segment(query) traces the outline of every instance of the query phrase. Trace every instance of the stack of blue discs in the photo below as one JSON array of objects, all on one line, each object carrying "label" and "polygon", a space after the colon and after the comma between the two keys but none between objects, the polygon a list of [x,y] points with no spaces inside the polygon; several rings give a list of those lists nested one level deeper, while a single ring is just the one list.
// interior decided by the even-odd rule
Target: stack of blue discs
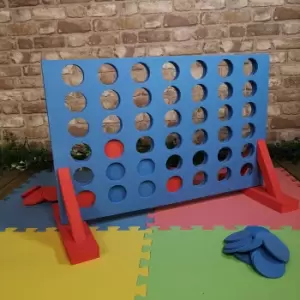
[{"label": "stack of blue discs", "polygon": [[224,239],[223,253],[234,255],[239,260],[253,267],[261,275],[268,278],[280,278],[285,274],[286,264],[289,260],[290,254],[288,247],[275,235],[265,228],[258,226],[248,226],[241,231],[233,233]]}]

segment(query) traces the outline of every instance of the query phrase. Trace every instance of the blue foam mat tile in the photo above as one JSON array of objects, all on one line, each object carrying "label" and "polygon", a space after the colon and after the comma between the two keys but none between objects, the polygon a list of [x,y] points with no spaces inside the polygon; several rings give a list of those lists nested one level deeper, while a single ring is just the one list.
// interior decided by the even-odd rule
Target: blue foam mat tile
[{"label": "blue foam mat tile", "polygon": [[[44,171],[33,176],[23,184],[12,192],[10,195],[3,200],[0,200],[0,232],[2,232],[6,229],[12,227],[21,232],[26,230],[28,228],[35,228],[39,231],[44,231],[50,227],[56,227],[51,206],[51,203],[42,203],[35,206],[24,206],[21,195],[34,186],[55,186],[55,176],[53,172]],[[121,230],[125,230],[131,227],[138,227],[142,230],[147,228],[147,224],[149,220],[147,216],[147,212],[140,212],[133,214],[107,218],[102,220],[89,221],[89,225],[98,227],[99,230],[105,230],[111,226],[118,226]]]},{"label": "blue foam mat tile", "polygon": [[[149,225],[154,224],[155,220],[155,218],[154,217],[150,217],[148,216],[147,220],[147,224]],[[147,226],[147,228],[148,227],[150,226]],[[153,211],[154,213],[154,210]]]},{"label": "blue foam mat tile", "polygon": [[18,188],[13,191],[10,195],[3,200],[0,201],[0,231],[5,231],[6,228],[12,227],[17,228],[17,231],[24,231],[28,228],[37,228],[38,231],[42,231],[49,227],[55,227],[55,222],[53,216],[52,208],[50,203],[44,203],[34,206],[24,206],[21,195],[26,191],[34,186],[41,185],[43,186],[48,185],[55,185],[55,180],[54,173],[45,171],[44,171],[33,176]]}]

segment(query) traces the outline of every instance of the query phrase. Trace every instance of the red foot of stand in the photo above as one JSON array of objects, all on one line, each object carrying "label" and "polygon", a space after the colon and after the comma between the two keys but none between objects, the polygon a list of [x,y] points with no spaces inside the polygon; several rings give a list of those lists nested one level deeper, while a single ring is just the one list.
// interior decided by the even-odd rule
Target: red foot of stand
[{"label": "red foot of stand", "polygon": [[55,202],[57,201],[57,197],[56,188],[51,186],[47,187],[36,186],[30,189],[21,195],[23,199],[23,204],[26,206],[30,206],[38,204],[44,202]]},{"label": "red foot of stand", "polygon": [[77,243],[74,239],[72,234],[72,230],[70,225],[62,225],[60,221],[59,210],[58,204],[53,204],[52,207],[53,207],[54,217],[63,243],[70,262],[72,265],[95,259],[100,257],[100,253],[98,245],[93,236],[93,235],[88,226],[85,222],[82,223],[84,230],[85,235],[85,239],[81,242]]},{"label": "red foot of stand", "polygon": [[274,210],[281,213],[293,211],[299,209],[299,201],[283,193],[280,187],[280,183],[277,176],[270,157],[267,146],[264,140],[259,140],[257,144],[257,158],[259,167],[263,177],[265,183],[265,187],[260,187],[250,188],[243,191],[245,195]]},{"label": "red foot of stand", "polygon": [[60,221],[59,210],[58,204],[53,205],[55,220],[68,256],[71,264],[76,264],[98,258],[100,255],[99,247],[88,226],[81,218],[79,207],[74,190],[70,173],[69,168],[63,168],[58,170],[58,174],[59,184],[62,196],[62,197],[69,223],[68,225],[62,225]]}]

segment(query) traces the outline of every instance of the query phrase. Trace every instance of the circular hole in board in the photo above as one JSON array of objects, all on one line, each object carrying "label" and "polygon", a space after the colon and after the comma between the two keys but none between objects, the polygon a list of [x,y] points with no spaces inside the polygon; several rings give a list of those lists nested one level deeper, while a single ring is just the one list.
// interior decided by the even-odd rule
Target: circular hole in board
[{"label": "circular hole in board", "polygon": [[243,94],[245,97],[249,97],[254,95],[256,92],[257,87],[255,82],[253,81],[249,81],[246,83],[245,84],[243,88]]},{"label": "circular hole in board", "polygon": [[193,143],[197,145],[199,145],[204,144],[207,140],[207,132],[205,130],[201,129],[197,130],[196,130],[193,135]]},{"label": "circular hole in board", "polygon": [[102,125],[103,130],[105,133],[112,134],[118,133],[121,129],[121,121],[119,117],[115,115],[109,115],[103,120]]},{"label": "circular hole in board", "polygon": [[103,64],[99,69],[98,73],[98,77],[101,82],[106,85],[114,84],[117,79],[117,75],[118,76],[116,68],[112,65],[108,64]]},{"label": "circular hole in board", "polygon": [[192,120],[194,124],[200,124],[204,122],[207,118],[207,112],[205,108],[201,107],[199,108],[197,108],[193,111],[192,116]]},{"label": "circular hole in board", "polygon": [[72,92],[68,94],[65,99],[65,106],[72,112],[80,112],[84,110],[86,106],[86,99],[82,93],[78,92]]},{"label": "circular hole in board", "polygon": [[240,171],[241,176],[245,176],[250,175],[253,171],[253,165],[251,163],[247,163],[243,165]]},{"label": "circular hole in board", "polygon": [[249,123],[248,123],[244,125],[242,129],[242,137],[244,138],[248,138],[253,136],[255,132],[255,126],[253,124]]},{"label": "circular hole in board", "polygon": [[200,79],[204,77],[206,73],[207,67],[206,69],[206,64],[202,61],[195,61],[191,66],[191,74],[194,79]]},{"label": "circular hole in board", "polygon": [[151,127],[152,123],[152,118],[150,114],[146,113],[139,113],[135,118],[135,128],[140,131],[144,131],[149,129]]},{"label": "circular hole in board", "polygon": [[174,177],[169,178],[167,182],[166,187],[168,192],[176,192],[181,189],[183,182],[181,177],[177,176],[172,176]]},{"label": "circular hole in board", "polygon": [[197,186],[205,184],[207,180],[207,174],[205,172],[201,171],[200,171],[196,173],[193,178],[193,185],[197,185]]},{"label": "circular hole in board", "polygon": [[181,167],[182,163],[182,158],[178,155],[174,155],[170,156],[167,160],[166,164],[166,168],[169,170],[178,169]]},{"label": "circular hole in board", "polygon": [[140,83],[144,82],[148,79],[149,75],[149,71],[146,65],[141,63],[136,63],[138,64],[134,64],[131,71],[131,76],[134,81]]},{"label": "circular hole in board", "polygon": [[148,197],[154,194],[156,188],[155,184],[151,181],[143,181],[139,186],[138,191],[141,197]]},{"label": "circular hole in board", "polygon": [[208,157],[206,152],[201,150],[201,151],[196,152],[193,157],[193,164],[196,166],[203,164],[207,162],[207,159]]},{"label": "circular hole in board", "polygon": [[253,59],[249,59],[245,61],[244,64],[243,70],[245,75],[248,76],[255,74],[255,73],[257,70],[257,62]]},{"label": "circular hole in board", "polygon": [[221,168],[218,172],[217,177],[218,181],[221,181],[229,179],[231,175],[231,170],[229,168],[225,167]]},{"label": "circular hole in board", "polygon": [[205,86],[200,84],[198,84],[192,88],[192,98],[194,102],[199,102],[205,100],[205,99],[207,95],[207,90]]},{"label": "circular hole in board", "polygon": [[174,80],[178,77],[179,73],[179,67],[173,62],[167,62],[163,64],[162,69],[162,74],[164,79],[168,81],[170,81]]},{"label": "circular hole in board", "polygon": [[78,182],[79,183],[83,184],[87,184],[91,183],[94,177],[94,175],[91,169],[87,167],[80,167],[82,168],[78,168],[74,173],[74,177],[73,175],[74,180]]},{"label": "circular hole in board", "polygon": [[108,110],[112,110],[117,108],[119,104],[119,96],[115,91],[111,90],[107,90],[103,92],[100,98],[100,101],[103,108]]},{"label": "circular hole in board", "polygon": [[224,60],[223,60],[219,63],[218,68],[218,74],[222,77],[226,77],[230,75],[231,75],[233,69],[233,65],[232,65],[231,61],[230,61],[226,59]]},{"label": "circular hole in board", "polygon": [[138,88],[140,89],[136,89],[134,93],[133,98],[134,103],[137,107],[141,108],[145,107],[149,105],[151,100],[149,91],[147,89],[143,88]]},{"label": "circular hole in board", "polygon": [[152,151],[154,144],[152,138],[148,136],[144,136],[140,138],[139,138],[136,144],[136,148],[137,152],[142,153],[146,153]]},{"label": "circular hole in board", "polygon": [[178,111],[174,110],[169,110],[165,115],[165,123],[167,127],[174,127],[180,124],[181,117]]},{"label": "circular hole in board", "polygon": [[221,100],[225,100],[230,98],[232,94],[233,89],[231,85],[228,83],[223,83],[219,86],[218,91],[218,95]]},{"label": "circular hole in board", "polygon": [[112,158],[110,159],[115,159],[121,157],[124,151],[124,147],[123,143],[118,140],[110,140],[105,144],[104,151],[107,157]]},{"label": "circular hole in board", "polygon": [[155,163],[150,159],[144,159],[140,161],[137,168],[138,169],[138,173],[142,176],[146,176],[152,174],[154,172],[155,168]]},{"label": "circular hole in board", "polygon": [[67,85],[72,86],[76,86],[80,85],[83,81],[83,72],[79,66],[75,65],[68,65],[62,69],[62,76],[63,80]]},{"label": "circular hole in board", "polygon": [[79,192],[77,196],[77,201],[79,205],[80,208],[89,208],[93,206],[96,200],[96,197],[94,193],[90,191],[86,190]]},{"label": "circular hole in board", "polygon": [[254,103],[250,102],[246,103],[243,107],[243,117],[251,117],[255,114],[256,108]]},{"label": "circular hole in board", "polygon": [[241,152],[241,156],[244,158],[250,156],[254,153],[254,146],[252,144],[248,143],[244,145]]},{"label": "circular hole in board", "polygon": [[87,159],[91,156],[92,152],[91,148],[88,144],[84,143],[78,143],[73,146],[70,152],[71,157],[75,160],[83,160]]},{"label": "circular hole in board", "polygon": [[218,153],[218,160],[221,161],[226,161],[230,159],[232,155],[232,151],[231,149],[227,147],[224,147],[220,149]]},{"label": "circular hole in board", "polygon": [[173,133],[168,134],[167,138],[166,136],[165,144],[168,149],[172,149],[177,148],[181,145],[181,136],[177,133],[173,132]]},{"label": "circular hole in board", "polygon": [[123,201],[126,197],[127,193],[126,188],[120,185],[116,185],[111,188],[110,189],[108,193],[109,200],[112,202],[117,203]]},{"label": "circular hole in board", "polygon": [[111,180],[119,180],[123,178],[125,174],[125,167],[120,163],[114,163],[110,165],[109,165],[106,171],[106,176]]},{"label": "circular hole in board", "polygon": [[164,90],[163,97],[165,103],[169,105],[175,104],[179,100],[180,96],[180,92],[177,88],[173,86],[169,86]]},{"label": "circular hole in board", "polygon": [[218,117],[221,121],[225,121],[230,119],[232,115],[233,110],[232,110],[231,106],[227,105],[223,105],[218,111]]},{"label": "circular hole in board", "polygon": [[220,128],[218,134],[219,141],[223,142],[226,141],[230,140],[231,136],[232,136],[232,132],[231,128],[227,126],[224,126]]},{"label": "circular hole in board", "polygon": [[87,135],[89,127],[88,123],[85,119],[81,118],[74,118],[76,119],[72,119],[68,124],[68,131],[72,136],[77,137],[83,137]]}]

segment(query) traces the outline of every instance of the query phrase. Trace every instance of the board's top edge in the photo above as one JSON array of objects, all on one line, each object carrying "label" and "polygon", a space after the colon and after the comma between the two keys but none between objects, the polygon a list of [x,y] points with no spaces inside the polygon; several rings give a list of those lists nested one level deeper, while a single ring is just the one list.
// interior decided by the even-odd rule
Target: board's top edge
[{"label": "board's top edge", "polygon": [[208,58],[217,57],[226,59],[226,58],[234,56],[244,57],[249,59],[259,57],[264,57],[268,58],[271,56],[267,53],[246,53],[240,54],[232,53],[224,54],[203,54],[191,55],[169,56],[154,56],[132,57],[128,57],[120,58],[116,57],[100,58],[85,58],[63,59],[42,59],[42,63],[57,62],[61,62],[88,61],[109,61],[128,60],[140,61],[147,60],[162,60],[162,59],[166,60],[170,60],[170,61],[178,59],[183,59],[184,57],[195,58],[199,59],[202,58]]}]

